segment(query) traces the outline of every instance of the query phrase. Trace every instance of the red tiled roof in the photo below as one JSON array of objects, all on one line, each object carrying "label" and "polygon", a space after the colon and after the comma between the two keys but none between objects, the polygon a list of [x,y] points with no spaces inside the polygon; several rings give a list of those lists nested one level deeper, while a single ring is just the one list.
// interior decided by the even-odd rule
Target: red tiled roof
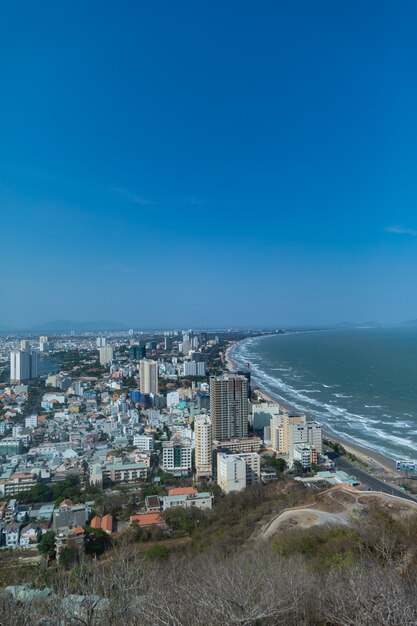
[{"label": "red tiled roof", "polygon": [[168,494],[169,496],[182,495],[189,495],[198,494],[197,490],[193,487],[178,487],[180,488],[176,488],[170,489],[168,490]]},{"label": "red tiled roof", "polygon": [[67,506],[72,506],[72,501],[68,499],[67,499],[63,501],[62,501],[60,505],[60,507]]},{"label": "red tiled roof", "polygon": [[84,533],[84,529],[81,527],[74,527],[72,530],[74,534],[82,534]]},{"label": "red tiled roof", "polygon": [[130,524],[137,524],[142,527],[146,526],[157,525],[163,523],[163,519],[161,515],[157,513],[146,513],[148,514],[135,515],[130,517]]},{"label": "red tiled roof", "polygon": [[94,516],[90,522],[90,526],[93,528],[101,528],[101,523],[102,521],[100,516]]},{"label": "red tiled roof", "polygon": [[105,531],[109,533],[111,533],[113,529],[113,519],[112,515],[108,514],[104,516],[103,517],[101,521],[101,528]]}]

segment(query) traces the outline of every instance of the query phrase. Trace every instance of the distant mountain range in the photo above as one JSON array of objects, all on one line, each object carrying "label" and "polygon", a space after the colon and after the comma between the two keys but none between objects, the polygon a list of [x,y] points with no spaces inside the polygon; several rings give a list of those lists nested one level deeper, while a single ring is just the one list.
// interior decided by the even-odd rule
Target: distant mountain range
[{"label": "distant mountain range", "polygon": [[341,322],[333,326],[332,328],[337,329],[347,329],[370,328],[383,328],[387,326],[386,324],[382,324],[378,322],[369,321],[367,322],[358,323],[346,322]]},{"label": "distant mountain range", "polygon": [[15,329],[0,324],[0,332],[11,332],[19,330],[33,332],[45,332],[49,331],[58,332],[75,331],[79,332],[98,331],[123,331],[127,330],[126,325],[117,322],[105,320],[85,322],[77,322],[66,320],[53,320],[27,328]]},{"label": "distant mountain range", "polygon": [[[67,320],[53,320],[44,323],[25,328],[11,327],[0,323],[0,333],[18,333],[27,332],[31,333],[64,332],[74,331],[79,333],[88,332],[111,331],[109,332],[127,331],[128,327],[124,324],[117,322],[106,320],[83,322],[78,322]],[[343,321],[327,328],[338,330],[364,328],[405,327],[403,328],[417,328],[417,319],[413,319],[396,324],[382,324],[378,322],[370,321],[358,323]],[[296,328],[301,329],[301,327]]]},{"label": "distant mountain range", "polygon": [[417,327],[417,319],[413,319],[415,320],[410,320],[400,323],[399,325],[403,327]]}]

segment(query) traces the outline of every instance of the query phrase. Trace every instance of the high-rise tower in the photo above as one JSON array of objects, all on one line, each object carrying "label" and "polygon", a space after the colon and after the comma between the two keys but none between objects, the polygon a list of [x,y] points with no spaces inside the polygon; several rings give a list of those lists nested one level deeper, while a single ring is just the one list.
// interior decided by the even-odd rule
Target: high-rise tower
[{"label": "high-rise tower", "polygon": [[149,394],[158,395],[158,362],[151,360],[144,359],[140,361],[140,392],[145,394]]},{"label": "high-rise tower", "polygon": [[248,382],[246,377],[242,375],[232,374],[225,374],[220,377],[210,377],[210,414],[213,432],[213,439],[220,441],[235,438],[240,438],[247,437],[248,431]]},{"label": "high-rise tower", "polygon": [[213,474],[212,463],[212,424],[209,416],[205,414],[195,415],[194,422],[195,444],[195,458],[196,478],[198,479],[202,477],[211,478]]}]

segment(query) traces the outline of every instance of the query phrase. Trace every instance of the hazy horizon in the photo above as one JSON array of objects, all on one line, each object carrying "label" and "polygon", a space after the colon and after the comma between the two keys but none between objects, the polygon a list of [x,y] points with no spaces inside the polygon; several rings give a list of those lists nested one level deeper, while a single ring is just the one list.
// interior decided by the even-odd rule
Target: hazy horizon
[{"label": "hazy horizon", "polygon": [[111,320],[136,328],[325,326],[344,321],[394,323],[417,318],[417,294],[413,284],[417,268],[417,115],[415,4],[372,1],[341,4],[328,1],[288,3],[239,1],[126,3],[123,9],[92,0],[82,4],[47,0],[42,3],[8,3],[4,6],[0,42],[2,81],[0,105],[0,202],[1,218],[0,279],[3,293],[0,325],[15,328],[26,328],[53,320]]}]

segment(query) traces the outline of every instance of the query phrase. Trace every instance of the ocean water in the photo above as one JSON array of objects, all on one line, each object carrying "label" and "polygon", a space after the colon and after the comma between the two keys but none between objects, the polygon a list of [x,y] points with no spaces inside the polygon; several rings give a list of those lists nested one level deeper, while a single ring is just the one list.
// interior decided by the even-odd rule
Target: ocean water
[{"label": "ocean water", "polygon": [[322,423],[326,431],[380,452],[394,459],[417,459],[417,330],[403,329],[360,329],[345,331],[317,331],[250,338],[236,345],[232,351],[231,356],[236,365],[243,368],[250,361],[252,377],[260,387],[278,399],[305,412]]}]

